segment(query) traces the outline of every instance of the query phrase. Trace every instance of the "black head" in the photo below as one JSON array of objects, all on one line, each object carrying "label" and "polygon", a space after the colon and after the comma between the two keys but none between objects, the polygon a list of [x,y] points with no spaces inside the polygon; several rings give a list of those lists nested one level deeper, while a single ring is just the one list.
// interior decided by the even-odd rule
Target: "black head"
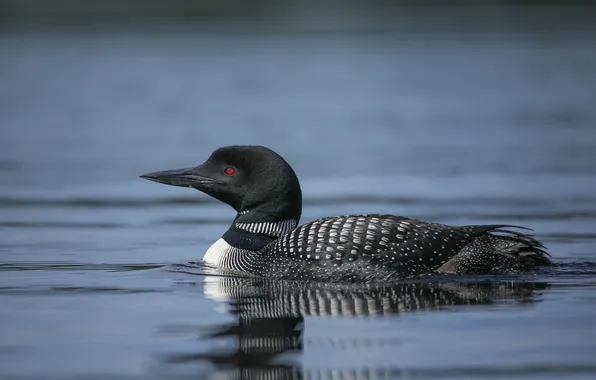
[{"label": "black head", "polygon": [[240,216],[246,215],[247,220],[256,221],[276,221],[292,219],[299,220],[302,207],[302,196],[299,182],[295,173],[288,163],[280,156],[270,149],[262,146],[227,146],[218,149],[212,153],[206,162],[196,167],[150,173],[141,175],[142,178],[169,185],[194,188],[230,205],[238,212]]}]

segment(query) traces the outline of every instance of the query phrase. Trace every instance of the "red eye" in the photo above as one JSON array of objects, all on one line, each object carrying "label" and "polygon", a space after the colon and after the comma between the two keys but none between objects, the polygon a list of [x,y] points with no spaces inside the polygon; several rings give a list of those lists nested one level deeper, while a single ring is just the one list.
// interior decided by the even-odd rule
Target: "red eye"
[{"label": "red eye", "polygon": [[235,173],[235,169],[231,167],[227,167],[224,169],[224,173],[229,176],[233,175]]}]

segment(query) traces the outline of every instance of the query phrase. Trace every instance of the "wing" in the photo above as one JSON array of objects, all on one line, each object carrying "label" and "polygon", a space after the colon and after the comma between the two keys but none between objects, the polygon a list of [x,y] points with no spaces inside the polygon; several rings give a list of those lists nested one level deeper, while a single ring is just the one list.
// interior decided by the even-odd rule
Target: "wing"
[{"label": "wing", "polygon": [[453,257],[466,245],[471,242],[479,231],[457,227],[425,222],[415,219],[397,216],[377,214],[373,215],[352,215],[324,218],[302,225],[268,245],[264,250],[275,267],[275,271],[287,278],[304,278],[302,274],[292,277],[292,273],[309,273],[311,279],[328,281],[333,280],[369,281],[373,278],[390,280],[398,276],[403,277],[431,271],[439,267]]}]

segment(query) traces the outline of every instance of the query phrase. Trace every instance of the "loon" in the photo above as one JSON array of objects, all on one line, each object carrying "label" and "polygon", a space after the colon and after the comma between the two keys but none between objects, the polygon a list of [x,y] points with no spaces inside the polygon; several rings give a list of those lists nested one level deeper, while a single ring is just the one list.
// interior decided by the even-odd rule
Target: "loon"
[{"label": "loon", "polygon": [[194,188],[230,205],[238,213],[229,228],[206,252],[203,259],[205,264],[230,273],[273,279],[299,280],[321,282],[388,282],[416,276],[437,274],[454,275],[493,274],[527,270],[552,264],[543,244],[530,235],[509,228],[530,230],[524,227],[503,224],[455,226],[428,222],[408,217],[383,214],[368,214],[325,217],[298,226],[302,211],[302,191],[296,174],[286,160],[266,146],[238,146],[219,147],[201,166],[143,174],[141,178],[168,185]]}]

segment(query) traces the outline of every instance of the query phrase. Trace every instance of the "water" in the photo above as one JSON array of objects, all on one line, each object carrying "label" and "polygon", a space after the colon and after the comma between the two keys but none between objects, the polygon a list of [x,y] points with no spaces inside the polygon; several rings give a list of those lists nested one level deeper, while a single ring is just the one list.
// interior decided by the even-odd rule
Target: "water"
[{"label": "water", "polygon": [[[93,29],[80,32],[3,32],[0,39],[0,378],[14,379],[122,378],[127,379],[204,378],[292,378],[590,379],[596,375],[596,292],[596,41],[581,34],[516,33],[492,35],[292,34],[212,34],[190,30],[151,32]],[[217,147],[230,144],[263,144],[277,150],[294,166],[302,182],[305,201],[302,221],[335,214],[385,212],[452,224],[511,223],[533,227],[560,267],[509,277],[443,278],[388,287],[346,287],[272,283],[204,276],[201,269],[183,264],[201,258],[208,246],[221,235],[234,216],[233,210],[195,191],[154,184],[137,178],[140,173],[199,164]]]}]

